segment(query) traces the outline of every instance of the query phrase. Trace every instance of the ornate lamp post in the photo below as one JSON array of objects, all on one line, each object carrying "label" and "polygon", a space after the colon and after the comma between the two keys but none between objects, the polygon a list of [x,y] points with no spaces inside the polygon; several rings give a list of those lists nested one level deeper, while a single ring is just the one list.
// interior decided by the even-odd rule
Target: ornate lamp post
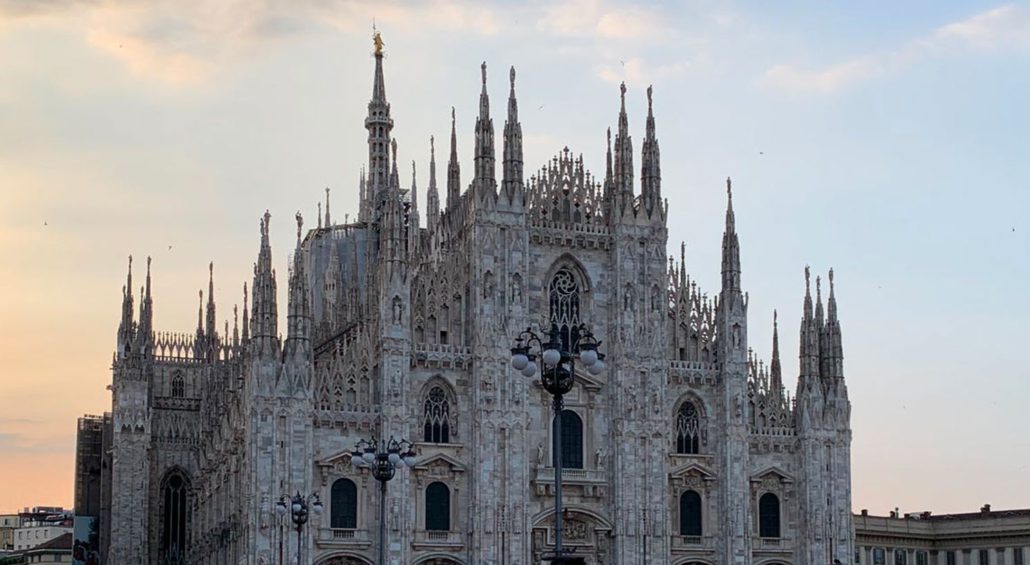
[{"label": "ornate lamp post", "polygon": [[378,561],[379,565],[385,565],[386,526],[385,521],[386,490],[387,484],[395,475],[397,469],[405,466],[412,467],[416,464],[416,454],[413,449],[413,444],[405,439],[398,440],[391,437],[388,441],[372,439],[368,440],[363,439],[358,442],[355,450],[352,454],[351,461],[355,467],[370,467],[373,476],[380,484],[379,533],[379,550]]},{"label": "ornate lamp post", "polygon": [[562,472],[561,441],[563,398],[572,388],[574,383],[575,363],[577,358],[593,376],[599,374],[605,369],[604,354],[597,352],[601,344],[583,324],[570,329],[568,336],[562,336],[557,325],[552,324],[544,342],[539,335],[528,328],[516,337],[515,344],[511,349],[512,356],[511,361],[512,367],[528,378],[533,378],[537,370],[535,347],[544,366],[540,378],[543,388],[553,397],[552,401],[554,429],[552,446],[555,477],[555,500],[554,505],[555,527],[555,557],[551,564],[572,562],[563,555],[562,492]]},{"label": "ornate lamp post", "polygon": [[289,508],[293,523],[297,532],[298,543],[297,550],[297,564],[301,565],[302,537],[302,531],[309,518],[309,502],[315,514],[321,514],[323,510],[323,506],[317,494],[312,494],[305,498],[299,491],[294,496],[284,495],[279,500],[276,505],[276,511],[280,516],[284,516]]}]

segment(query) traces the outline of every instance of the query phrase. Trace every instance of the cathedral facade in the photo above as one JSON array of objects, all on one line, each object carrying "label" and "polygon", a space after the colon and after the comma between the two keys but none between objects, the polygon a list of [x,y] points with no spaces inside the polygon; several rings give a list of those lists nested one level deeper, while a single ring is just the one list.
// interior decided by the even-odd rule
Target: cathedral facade
[{"label": "cathedral facade", "polygon": [[[413,441],[418,460],[388,483],[384,516],[388,564],[537,564],[554,549],[554,448],[562,451],[564,543],[589,564],[792,564],[848,562],[852,553],[849,407],[831,270],[825,312],[818,278],[813,299],[806,267],[797,390],[791,398],[782,382],[777,333],[767,365],[748,348],[748,312],[729,180],[720,288],[709,296],[691,280],[682,261],[667,256],[669,207],[663,197],[659,150],[650,92],[639,169],[635,169],[623,85],[614,142],[609,131],[606,172],[594,177],[567,148],[531,176],[525,173],[513,68],[501,140],[495,138],[484,64],[471,181],[463,188],[453,121],[444,185],[438,190],[435,151],[431,144],[425,208],[420,205],[414,170],[409,184],[401,180],[380,44],[377,40],[371,102],[367,114],[368,158],[356,221],[334,222],[327,201],[315,228],[304,231],[298,212],[296,245],[289,263],[286,338],[281,337],[268,211],[260,221],[260,244],[252,281],[243,285],[243,308],[219,329],[212,279],[193,334],[155,331],[149,260],[137,315],[130,263],[113,366],[113,441],[109,560],[116,565],[147,563],[274,564],[295,562],[330,565],[375,563],[379,548],[379,485],[367,469],[350,464],[359,439],[396,437]],[[560,446],[554,447],[549,398],[537,379],[527,379],[510,366],[512,341],[521,330],[584,324],[601,340],[607,367],[597,375],[577,370],[573,389],[565,399]],[[326,508],[299,532],[274,510],[280,496],[316,493]]]}]

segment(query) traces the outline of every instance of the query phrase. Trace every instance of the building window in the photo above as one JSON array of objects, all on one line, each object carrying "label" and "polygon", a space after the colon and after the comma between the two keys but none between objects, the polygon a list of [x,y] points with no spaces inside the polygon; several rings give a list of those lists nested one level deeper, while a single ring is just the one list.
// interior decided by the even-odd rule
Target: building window
[{"label": "building window", "polygon": [[894,565],[907,565],[907,551],[903,549],[896,549],[894,553]]},{"label": "building window", "polygon": [[161,540],[161,562],[166,563],[185,563],[185,553],[188,547],[187,542],[187,532],[189,517],[189,511],[187,499],[189,484],[181,472],[173,471],[166,476],[163,484],[163,530]]},{"label": "building window", "polygon": [[357,490],[354,482],[342,477],[334,482],[331,489],[330,507],[331,515],[331,528],[355,529],[357,522]]},{"label": "building window", "polygon": [[676,421],[677,443],[677,453],[686,454],[698,454],[700,446],[701,426],[699,413],[695,404],[690,401],[686,401],[681,404],[678,412]]},{"label": "building window", "polygon": [[580,322],[579,311],[579,289],[577,281],[572,272],[562,267],[550,281],[549,290],[550,324],[558,330],[564,351],[571,351],[571,346],[576,340],[578,336],[578,326]]},{"label": "building window", "polygon": [[985,549],[978,550],[978,561],[979,565],[989,565],[989,551]]},{"label": "building window", "polygon": [[[566,469],[583,469],[583,424],[579,415],[570,410],[562,410],[561,415],[561,433],[560,442],[562,467]],[[552,456],[552,466],[556,463]]]},{"label": "building window", "polygon": [[450,492],[448,487],[442,482],[433,482],[426,488],[425,499],[426,517],[425,519],[427,531],[450,531]]},{"label": "building window", "polygon": [[873,565],[885,565],[885,558],[886,554],[884,548],[873,548]]},{"label": "building window", "polygon": [[185,386],[184,379],[181,373],[174,373],[171,383],[171,396],[175,398],[183,398],[185,395]]},{"label": "building window", "polygon": [[1013,548],[1013,565],[1024,565],[1024,549],[1021,547]]},{"label": "building window", "polygon": [[916,565],[928,565],[928,555],[926,551],[917,551],[915,556],[916,558]]},{"label": "building window", "polygon": [[855,547],[854,558],[854,563],[859,564],[861,563],[861,548],[859,547]]},{"label": "building window", "polygon": [[680,497],[680,534],[684,536],[702,536],[702,515],[701,498],[699,494],[691,489],[683,493]]},{"label": "building window", "polygon": [[425,397],[424,406],[424,441],[434,443],[449,443],[451,430],[450,421],[450,404],[447,393],[441,386],[433,386]]},{"label": "building window", "polygon": [[946,565],[956,565],[956,556],[954,551],[947,551],[946,554]]},{"label": "building window", "polygon": [[781,537],[780,526],[780,503],[778,497],[772,493],[766,493],[759,499],[759,535],[763,538],[777,538]]}]

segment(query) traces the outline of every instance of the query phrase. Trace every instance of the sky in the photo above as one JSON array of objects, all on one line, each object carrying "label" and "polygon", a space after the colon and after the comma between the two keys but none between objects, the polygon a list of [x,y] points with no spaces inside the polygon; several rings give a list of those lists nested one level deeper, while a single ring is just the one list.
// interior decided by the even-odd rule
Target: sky
[{"label": "sky", "polygon": [[834,267],[852,412],[853,509],[952,512],[1030,506],[1030,365],[1023,349],[1030,340],[1030,190],[1030,104],[1030,5],[989,2],[746,2],[742,1],[511,3],[318,0],[201,2],[192,0],[146,2],[0,0],[0,512],[36,505],[72,505],[75,418],[111,409],[108,386],[128,254],[136,257],[138,285],[145,256],[152,256],[156,328],[187,333],[196,327],[197,291],[207,285],[208,263],[213,261],[219,321],[230,320],[259,249],[258,219],[267,208],[272,214],[273,258],[282,276],[295,235],[294,214],[299,208],[311,223],[328,186],[335,219],[356,215],[359,170],[368,155],[363,121],[371,91],[373,18],[385,41],[385,74],[402,164],[415,160],[423,192],[427,182],[430,135],[444,145],[455,106],[462,168],[469,179],[482,62],[486,60],[495,130],[503,128],[509,66],[515,66],[528,173],[567,146],[598,176],[604,172],[605,128],[616,125],[620,82],[625,80],[631,133],[638,151],[643,136],[647,86],[652,84],[672,255],[684,241],[689,274],[708,292],[718,292],[726,177],[732,177],[745,289],[750,293],[750,344],[763,359],[770,354],[773,310],[778,308],[787,387],[795,387],[804,265],[821,274]]}]

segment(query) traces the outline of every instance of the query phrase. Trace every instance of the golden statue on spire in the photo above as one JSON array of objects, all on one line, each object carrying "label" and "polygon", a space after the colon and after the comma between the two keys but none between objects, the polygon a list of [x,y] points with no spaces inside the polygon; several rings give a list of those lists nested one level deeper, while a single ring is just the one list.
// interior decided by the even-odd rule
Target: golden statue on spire
[{"label": "golden statue on spire", "polygon": [[373,41],[375,50],[374,53],[377,56],[382,56],[384,43],[381,37],[380,31],[374,29]]}]

